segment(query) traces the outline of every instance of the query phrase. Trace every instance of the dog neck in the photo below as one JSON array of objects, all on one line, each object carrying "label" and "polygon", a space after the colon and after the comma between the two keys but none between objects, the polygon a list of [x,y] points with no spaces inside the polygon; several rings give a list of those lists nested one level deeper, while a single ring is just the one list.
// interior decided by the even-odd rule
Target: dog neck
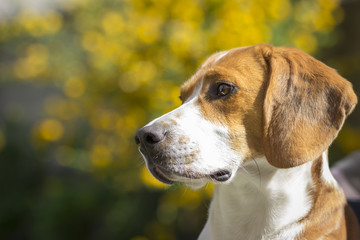
[{"label": "dog neck", "polygon": [[[286,169],[279,169],[270,165],[265,158],[259,158],[248,162],[241,167],[232,181],[228,184],[221,184],[216,186],[210,207],[208,220],[199,239],[271,239],[293,239],[303,230],[304,224],[300,220],[308,214],[313,205],[313,201],[311,193],[314,186],[314,180],[312,174],[313,161],[304,164],[297,167]],[[321,171],[323,180],[332,184],[337,184],[331,174],[328,165],[325,152],[319,160],[323,162]]]}]

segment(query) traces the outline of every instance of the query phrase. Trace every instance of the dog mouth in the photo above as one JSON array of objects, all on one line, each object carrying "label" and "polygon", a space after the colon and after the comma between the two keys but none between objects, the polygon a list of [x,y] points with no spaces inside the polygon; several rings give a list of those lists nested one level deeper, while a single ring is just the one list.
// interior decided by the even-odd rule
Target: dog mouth
[{"label": "dog mouth", "polygon": [[171,180],[166,176],[168,175],[164,173],[163,170],[159,169],[161,168],[157,166],[154,166],[149,169],[153,176],[158,180],[163,183],[171,185],[171,184],[175,183],[175,182]]},{"label": "dog mouth", "polygon": [[155,162],[159,158],[157,154],[153,157],[145,157],[149,154],[144,153],[145,151],[139,147],[139,151],[147,164],[148,169],[153,176],[158,180],[163,183],[170,185],[176,182],[185,182],[206,178],[212,180],[216,182],[225,182],[231,178],[232,172],[228,170],[224,169],[218,170],[207,174],[196,172],[189,170],[184,170],[183,166],[171,166],[163,166]]},{"label": "dog mouth", "polygon": [[221,171],[217,171],[209,175],[210,178],[219,182],[224,182],[230,179],[232,174],[231,173],[230,171],[226,170],[219,170]]},{"label": "dog mouth", "polygon": [[206,178],[213,180],[217,182],[225,182],[231,178],[231,172],[227,170],[222,170],[216,171],[210,174],[204,174],[192,172],[187,172],[181,173],[168,170],[163,167],[155,165],[149,167],[149,170],[156,179],[163,183],[168,184],[170,185],[175,183],[176,182],[187,182],[187,180],[191,180],[189,181]]}]

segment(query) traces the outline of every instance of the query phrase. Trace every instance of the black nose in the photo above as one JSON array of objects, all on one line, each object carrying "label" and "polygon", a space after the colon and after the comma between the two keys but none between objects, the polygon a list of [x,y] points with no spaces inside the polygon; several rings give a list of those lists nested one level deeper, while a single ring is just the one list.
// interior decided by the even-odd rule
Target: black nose
[{"label": "black nose", "polygon": [[142,128],[138,130],[135,136],[135,142],[137,145],[142,144],[149,145],[153,145],[160,142],[165,139],[166,132],[165,129],[158,125],[152,124],[154,125],[147,126]]}]

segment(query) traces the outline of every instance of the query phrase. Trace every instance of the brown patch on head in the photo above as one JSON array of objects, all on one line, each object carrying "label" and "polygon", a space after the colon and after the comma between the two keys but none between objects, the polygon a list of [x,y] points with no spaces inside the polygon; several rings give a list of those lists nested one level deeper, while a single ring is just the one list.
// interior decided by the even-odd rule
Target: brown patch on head
[{"label": "brown patch on head", "polygon": [[314,161],[312,167],[312,176],[314,183],[311,193],[313,201],[312,207],[306,216],[301,219],[298,223],[304,224],[304,228],[301,234],[295,239],[335,239],[347,239],[346,236],[347,235],[345,226],[344,209],[346,202],[343,192],[337,189],[332,185],[326,182],[322,177],[322,157],[320,157]]},{"label": "brown patch on head", "polygon": [[[201,92],[198,98],[197,103],[200,107],[204,117],[212,122],[228,127],[229,140],[232,148],[243,155],[245,154],[245,159],[249,159],[257,156],[262,155],[262,121],[262,110],[265,88],[264,80],[268,74],[266,62],[259,52],[259,47],[253,48],[243,48],[233,49],[224,56],[206,68],[201,70],[203,80]],[[226,83],[234,86],[235,91],[227,97],[221,98],[217,98],[213,96],[219,83]]]},{"label": "brown patch on head", "polygon": [[195,79],[194,77],[190,79],[190,80],[183,84],[183,86],[181,88],[181,98],[182,102],[184,102],[188,99],[193,95],[195,90],[201,83],[199,79]]},{"label": "brown patch on head", "polygon": [[[245,160],[261,155],[265,155],[271,165],[280,168],[287,168],[297,166],[314,159],[327,149],[336,136],[342,125],[346,116],[352,112],[357,100],[350,83],[337,74],[336,71],[297,49],[284,47],[274,47],[262,44],[253,47],[234,49],[218,60],[219,55],[212,57],[203,64],[192,78],[183,85],[182,92],[184,101],[191,96],[197,86],[202,86],[197,101],[201,109],[203,116],[212,122],[228,127],[228,131],[231,147],[242,154]],[[236,87],[234,92],[225,97],[213,97],[221,81]]]},{"label": "brown patch on head", "polygon": [[225,51],[221,51],[223,52],[218,52],[209,57],[197,70],[193,76],[187,81],[185,82],[181,88],[181,94],[180,99],[181,97],[182,102],[186,102],[195,92],[196,89],[201,86],[201,84],[202,78],[207,69],[211,66],[218,57],[225,53]]}]

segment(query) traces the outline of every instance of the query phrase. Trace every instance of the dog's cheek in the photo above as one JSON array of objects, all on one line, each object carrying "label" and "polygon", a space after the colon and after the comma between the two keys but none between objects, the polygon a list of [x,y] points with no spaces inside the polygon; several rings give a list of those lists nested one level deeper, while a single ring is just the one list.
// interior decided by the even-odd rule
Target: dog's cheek
[{"label": "dog's cheek", "polygon": [[232,170],[238,166],[240,162],[241,156],[235,153],[231,146],[230,141],[230,137],[229,132],[227,127],[212,123],[204,119],[201,124],[209,126],[204,133],[204,140],[200,144],[201,154],[204,166],[208,168],[210,172],[215,171],[222,169]]},{"label": "dog's cheek", "polygon": [[251,159],[255,157],[262,156],[262,140],[251,136],[251,133],[248,132],[243,125],[239,125],[243,127],[234,127],[230,129],[229,144],[230,145],[232,150],[240,157],[242,161],[247,161],[245,160]]}]

